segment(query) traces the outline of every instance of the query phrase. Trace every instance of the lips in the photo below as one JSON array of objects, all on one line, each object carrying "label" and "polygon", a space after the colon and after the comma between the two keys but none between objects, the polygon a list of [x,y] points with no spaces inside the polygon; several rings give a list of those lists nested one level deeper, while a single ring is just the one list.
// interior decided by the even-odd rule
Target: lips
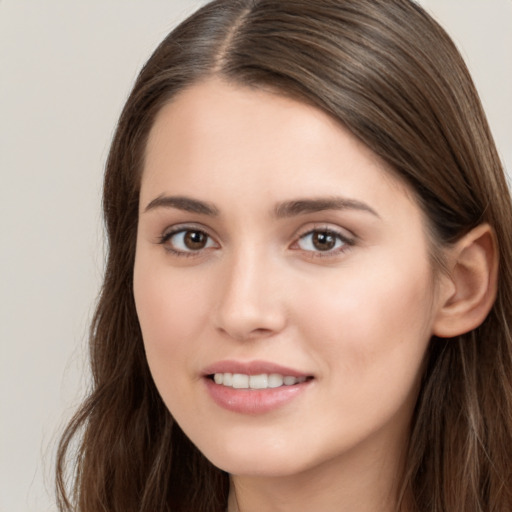
[{"label": "lips", "polygon": [[203,373],[207,391],[216,404],[233,412],[244,414],[262,414],[284,406],[308,388],[314,377],[298,370],[263,361],[242,362],[238,361],[221,361],[206,368]]},{"label": "lips", "polygon": [[248,362],[229,360],[225,360],[213,364],[205,368],[202,373],[206,376],[221,373],[243,374],[251,376],[251,375],[270,374],[279,374],[284,376],[301,377],[307,377],[312,376],[307,373],[291,368],[270,362],[257,360]]}]

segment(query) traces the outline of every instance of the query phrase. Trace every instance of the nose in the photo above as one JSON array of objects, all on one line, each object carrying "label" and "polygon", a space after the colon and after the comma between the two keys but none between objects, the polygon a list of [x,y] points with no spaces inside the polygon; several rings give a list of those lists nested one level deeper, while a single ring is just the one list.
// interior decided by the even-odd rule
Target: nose
[{"label": "nose", "polygon": [[287,317],[284,301],[286,294],[281,270],[278,264],[270,258],[264,256],[256,250],[247,250],[242,253],[231,258],[224,262],[224,267],[220,277],[220,295],[218,304],[215,311],[215,319],[216,329],[239,341],[268,337],[280,332],[285,328]]}]

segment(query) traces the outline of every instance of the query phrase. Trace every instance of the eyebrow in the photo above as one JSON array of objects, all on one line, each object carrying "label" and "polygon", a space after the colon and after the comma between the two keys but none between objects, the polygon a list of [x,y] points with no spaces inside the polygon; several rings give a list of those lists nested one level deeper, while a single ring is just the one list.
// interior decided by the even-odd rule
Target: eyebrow
[{"label": "eyebrow", "polygon": [[[379,214],[372,208],[363,202],[351,199],[339,197],[327,197],[325,198],[301,199],[286,201],[278,204],[274,209],[274,214],[276,218],[285,218],[329,210],[356,210],[370,213],[380,219]],[[211,203],[183,196],[167,196],[161,195],[151,201],[146,207],[144,213],[159,208],[172,208],[194,213],[210,216],[218,216],[220,213],[216,206]]]},{"label": "eyebrow", "polygon": [[283,202],[275,207],[275,217],[280,218],[292,217],[298,215],[318,212],[328,210],[357,210],[370,213],[380,219],[380,215],[375,210],[366,204],[360,201],[341,197],[326,197],[328,198],[305,199],[301,199]]},{"label": "eyebrow", "polygon": [[150,202],[145,208],[144,213],[159,208],[173,208],[189,212],[210,216],[219,216],[219,211],[213,204],[183,196],[167,196],[161,195]]}]

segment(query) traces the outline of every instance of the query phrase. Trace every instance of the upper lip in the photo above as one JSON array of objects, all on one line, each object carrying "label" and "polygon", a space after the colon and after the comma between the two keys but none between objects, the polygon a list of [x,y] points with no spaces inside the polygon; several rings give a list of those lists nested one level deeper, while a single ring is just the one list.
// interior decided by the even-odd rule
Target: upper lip
[{"label": "upper lip", "polygon": [[218,373],[233,373],[250,375],[271,374],[279,374],[284,376],[303,377],[312,376],[299,370],[287,367],[271,362],[258,360],[250,361],[223,360],[212,364],[206,367],[202,373],[206,376]]}]

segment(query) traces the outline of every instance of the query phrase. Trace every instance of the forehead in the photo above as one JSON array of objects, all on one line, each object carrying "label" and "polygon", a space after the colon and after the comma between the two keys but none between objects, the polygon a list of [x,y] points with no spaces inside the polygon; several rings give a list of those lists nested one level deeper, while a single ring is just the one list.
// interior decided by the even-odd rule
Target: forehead
[{"label": "forehead", "polygon": [[[341,125],[318,108],[276,92],[258,88],[234,85],[217,78],[212,78],[184,89],[161,109],[151,130],[147,150],[148,154],[155,150],[162,151],[162,146],[168,144],[170,135],[175,141],[187,142],[186,149],[196,149],[200,144],[204,152],[211,149],[209,141],[219,150],[224,147],[229,147],[230,155],[235,147],[242,145],[246,149],[266,147],[267,151],[259,156],[262,157],[278,147],[280,155],[293,147],[295,153],[298,149],[294,144],[299,140],[311,147],[319,142],[328,143],[333,132],[341,130]],[[230,139],[224,139],[223,134],[230,134]],[[361,150],[365,149],[361,143]]]},{"label": "forehead", "polygon": [[210,79],[187,88],[161,109],[151,130],[147,146],[142,182],[142,194],[170,193],[170,188],[189,193],[192,188],[200,194],[207,192],[221,198],[223,191],[228,191],[227,198],[244,193],[251,198],[267,196],[294,196],[339,194],[360,195],[377,202],[391,191],[395,195],[409,195],[407,189],[379,157],[349,132],[343,125],[321,110],[303,102],[272,92],[228,84],[218,79]]}]

